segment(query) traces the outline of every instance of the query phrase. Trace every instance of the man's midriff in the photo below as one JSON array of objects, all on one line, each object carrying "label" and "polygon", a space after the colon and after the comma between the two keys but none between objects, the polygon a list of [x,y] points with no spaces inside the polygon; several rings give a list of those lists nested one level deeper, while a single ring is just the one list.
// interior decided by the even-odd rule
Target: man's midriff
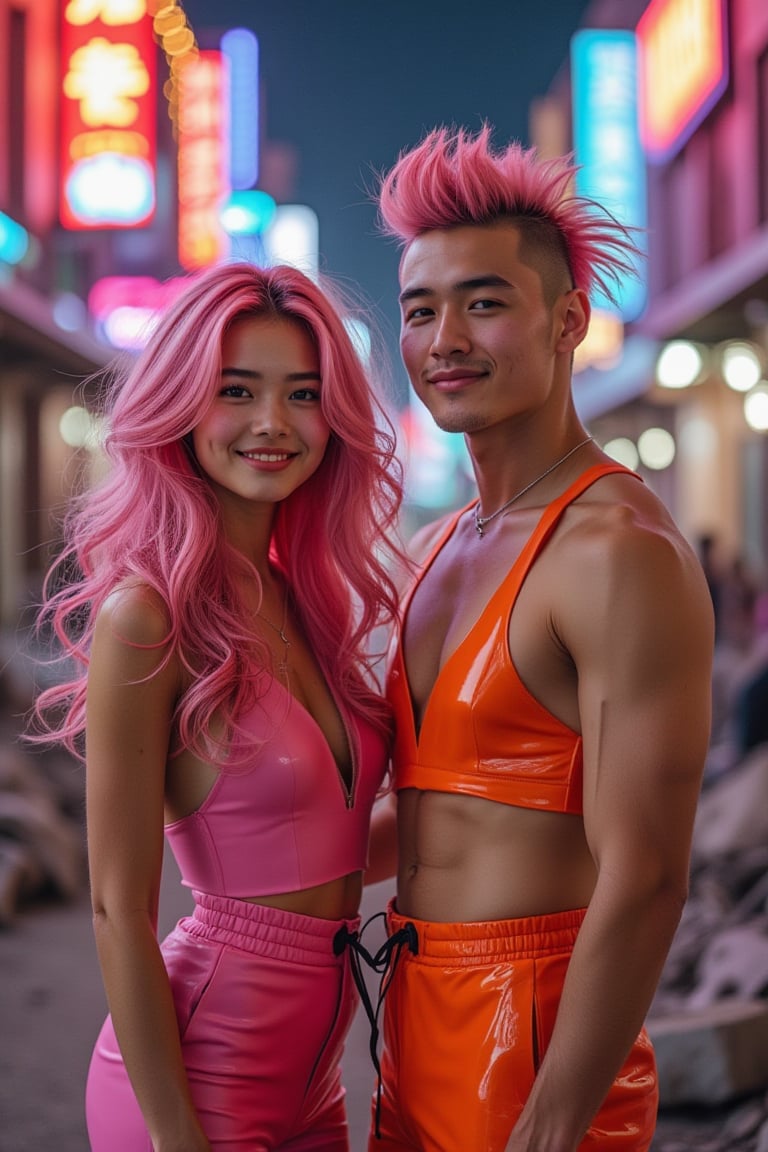
[{"label": "man's midriff", "polygon": [[475,797],[407,788],[399,792],[398,807],[399,846],[398,911],[418,919],[445,922],[469,922],[515,918],[586,907],[595,884],[595,867],[585,839],[582,819],[578,816],[518,808]]}]

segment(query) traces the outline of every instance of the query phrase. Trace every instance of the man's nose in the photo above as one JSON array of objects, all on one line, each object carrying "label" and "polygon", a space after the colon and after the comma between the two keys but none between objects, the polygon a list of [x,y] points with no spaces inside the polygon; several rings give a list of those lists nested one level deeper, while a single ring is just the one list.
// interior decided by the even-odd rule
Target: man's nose
[{"label": "man's nose", "polygon": [[448,309],[438,315],[437,322],[433,331],[433,338],[430,351],[435,358],[445,359],[457,353],[464,355],[468,354],[471,348],[471,340],[467,324],[462,314],[452,309]]}]

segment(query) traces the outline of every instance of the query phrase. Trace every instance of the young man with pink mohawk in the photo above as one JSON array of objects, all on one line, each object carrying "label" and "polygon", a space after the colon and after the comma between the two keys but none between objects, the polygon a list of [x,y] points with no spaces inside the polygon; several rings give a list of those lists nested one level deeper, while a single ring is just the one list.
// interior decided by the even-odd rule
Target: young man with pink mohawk
[{"label": "young man with pink mohawk", "polygon": [[692,828],[709,731],[712,611],[700,566],[665,508],[638,476],[605,457],[578,418],[571,391],[572,360],[589,327],[591,290],[609,291],[636,255],[631,239],[607,211],[571,193],[573,166],[565,159],[543,162],[516,144],[495,151],[487,125],[476,135],[440,128],[399,159],[379,190],[383,229],[400,241],[401,351],[414,390],[440,428],[465,435],[476,476],[479,500],[419,532],[412,545],[419,572],[403,602],[403,637],[394,654],[387,688],[397,721],[394,773],[398,834],[397,895],[388,912],[388,932],[401,943],[387,971],[380,1091],[375,1107],[371,1152],[644,1152],[651,1145],[658,1099],[654,1054],[642,1026],[686,898]]}]

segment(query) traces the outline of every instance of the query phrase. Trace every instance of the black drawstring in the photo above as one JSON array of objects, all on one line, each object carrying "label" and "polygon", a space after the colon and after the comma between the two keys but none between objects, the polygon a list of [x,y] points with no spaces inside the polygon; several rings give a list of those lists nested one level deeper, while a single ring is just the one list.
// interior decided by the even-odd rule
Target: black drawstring
[{"label": "black drawstring", "polygon": [[[403,948],[407,946],[413,955],[418,955],[418,934],[414,924],[409,922],[389,936],[373,956],[362,943],[362,935],[372,922],[380,917],[386,917],[386,913],[380,911],[369,918],[358,933],[350,933],[344,926],[334,937],[334,953],[339,956],[346,945],[350,948],[350,963],[353,978],[371,1028],[370,1043],[370,1054],[377,1076],[377,1082],[374,1131],[376,1139],[380,1139],[380,1119],[382,1088],[382,1078],[378,1052],[379,1018],[382,1005],[395,973]],[[374,1010],[361,967],[361,959],[374,971],[381,974],[377,1002]]]}]

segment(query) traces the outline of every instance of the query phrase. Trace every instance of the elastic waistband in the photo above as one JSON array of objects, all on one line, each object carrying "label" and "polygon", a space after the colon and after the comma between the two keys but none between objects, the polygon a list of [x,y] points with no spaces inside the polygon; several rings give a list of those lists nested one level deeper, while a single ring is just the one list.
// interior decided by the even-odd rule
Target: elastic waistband
[{"label": "elastic waistband", "polygon": [[304,964],[337,966],[345,961],[334,950],[334,939],[342,928],[353,934],[359,927],[361,918],[330,920],[286,911],[246,901],[193,891],[195,905],[193,915],[181,921],[181,926],[189,935],[265,956]]},{"label": "elastic waistband", "polygon": [[512,919],[463,923],[431,922],[401,915],[391,900],[387,910],[388,929],[391,934],[410,924],[414,925],[418,938],[418,954],[405,954],[406,961],[412,963],[439,964],[448,961],[453,965],[474,965],[485,960],[533,959],[571,952],[586,912],[584,908],[545,915]]}]

